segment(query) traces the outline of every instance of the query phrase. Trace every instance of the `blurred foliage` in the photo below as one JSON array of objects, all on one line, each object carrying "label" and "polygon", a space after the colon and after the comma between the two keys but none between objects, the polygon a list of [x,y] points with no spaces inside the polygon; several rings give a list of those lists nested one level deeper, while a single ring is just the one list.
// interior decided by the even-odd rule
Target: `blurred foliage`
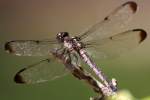
[{"label": "blurred foliage", "polygon": [[113,96],[106,99],[107,100],[150,100],[150,96],[142,99],[138,99],[133,96],[128,90],[122,90],[118,92],[117,93],[117,94]]},{"label": "blurred foliage", "polygon": [[143,100],[150,100],[150,96],[147,97],[142,99]]},{"label": "blurred foliage", "polygon": [[120,90],[122,91],[118,91],[117,94],[111,97],[107,98],[107,100],[138,100],[136,99],[135,98],[128,90]]}]

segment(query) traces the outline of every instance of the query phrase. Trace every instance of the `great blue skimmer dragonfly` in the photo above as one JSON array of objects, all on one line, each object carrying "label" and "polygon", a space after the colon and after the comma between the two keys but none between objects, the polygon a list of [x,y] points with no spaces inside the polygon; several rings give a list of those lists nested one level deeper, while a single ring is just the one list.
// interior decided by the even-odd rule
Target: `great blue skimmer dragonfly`
[{"label": "great blue skimmer dragonfly", "polygon": [[[31,84],[43,82],[57,78],[61,75],[64,75],[65,72],[64,67],[60,67],[64,64],[68,64],[68,61],[72,64],[76,66],[80,66],[80,65],[79,61],[82,60],[90,67],[105,85],[109,87],[109,83],[106,78],[103,74],[99,67],[95,64],[91,57],[104,58],[110,57],[121,54],[128,51],[129,50],[134,48],[144,41],[147,37],[147,33],[142,29],[134,29],[122,32],[119,31],[128,23],[134,14],[137,10],[137,4],[134,2],[127,2],[122,5],[116,9],[108,16],[102,21],[97,23],[83,33],[82,33],[77,36],[71,37],[68,32],[59,32],[53,40],[16,40],[8,42],[5,45],[5,49],[8,53],[13,54],[19,56],[48,56],[50,57],[46,59],[34,64],[27,67],[21,70],[17,73],[15,77],[15,81],[18,83],[22,83]],[[58,58],[62,58],[64,59],[59,59],[63,64],[59,64],[58,60],[55,60]],[[71,68],[67,67],[67,69],[71,70]]]}]

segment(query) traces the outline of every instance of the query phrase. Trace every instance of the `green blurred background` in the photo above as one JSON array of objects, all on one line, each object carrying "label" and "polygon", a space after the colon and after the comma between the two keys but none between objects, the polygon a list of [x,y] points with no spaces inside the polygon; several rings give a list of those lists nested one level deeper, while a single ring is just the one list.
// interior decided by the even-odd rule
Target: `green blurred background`
[{"label": "green blurred background", "polygon": [[[122,4],[128,0],[0,0],[0,100],[63,100],[88,100],[90,96],[94,96],[93,90],[88,87],[84,82],[79,81],[70,75],[64,77],[51,82],[44,83],[40,84],[30,85],[19,85],[14,82],[13,78],[16,72],[21,69],[25,66],[37,61],[42,58],[30,57],[18,57],[8,54],[4,52],[4,43],[11,40],[22,39],[48,39],[56,35],[57,32],[66,31],[73,33],[80,33],[86,30],[89,26],[102,19],[106,16],[114,9]],[[103,70],[110,78],[115,77],[118,81],[119,89],[126,89],[130,90],[133,95],[139,98],[150,95],[150,63],[149,59],[150,59],[149,53],[150,49],[150,40],[148,35],[147,40],[134,50],[125,54],[118,58],[105,61],[97,61],[98,64],[101,64]],[[142,28],[146,30],[149,35],[150,31],[150,14],[149,10],[150,0],[132,0],[136,1],[139,7],[138,10],[130,24],[127,27],[127,29]]]}]

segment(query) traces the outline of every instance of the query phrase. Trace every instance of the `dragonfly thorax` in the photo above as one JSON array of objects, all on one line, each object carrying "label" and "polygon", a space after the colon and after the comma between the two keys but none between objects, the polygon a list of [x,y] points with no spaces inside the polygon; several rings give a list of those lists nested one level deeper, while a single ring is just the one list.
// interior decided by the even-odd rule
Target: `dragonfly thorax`
[{"label": "dragonfly thorax", "polygon": [[64,47],[68,48],[69,51],[75,51],[79,52],[80,49],[84,48],[84,44],[81,42],[79,42],[81,41],[77,39],[74,37],[69,38],[71,37],[65,37],[64,40],[63,45],[64,43]]},{"label": "dragonfly thorax", "polygon": [[59,32],[56,37],[56,38],[58,41],[59,42],[64,44],[64,47],[68,48],[70,51],[74,50],[78,50],[82,48],[83,48],[83,43],[80,42],[80,38],[78,37],[70,37],[68,32]]}]

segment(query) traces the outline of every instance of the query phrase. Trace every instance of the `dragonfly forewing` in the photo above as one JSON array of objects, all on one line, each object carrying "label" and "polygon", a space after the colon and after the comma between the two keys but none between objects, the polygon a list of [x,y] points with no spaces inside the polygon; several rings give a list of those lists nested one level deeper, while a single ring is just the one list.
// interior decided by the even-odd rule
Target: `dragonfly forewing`
[{"label": "dragonfly forewing", "polygon": [[121,32],[122,32],[122,30],[128,23],[129,22],[136,11],[137,9],[137,4],[134,2],[127,2],[116,9],[106,17],[105,17],[103,21],[98,22],[91,27],[85,32],[78,36],[85,41],[91,41],[89,40],[95,41],[99,41],[101,39],[109,37]]}]

